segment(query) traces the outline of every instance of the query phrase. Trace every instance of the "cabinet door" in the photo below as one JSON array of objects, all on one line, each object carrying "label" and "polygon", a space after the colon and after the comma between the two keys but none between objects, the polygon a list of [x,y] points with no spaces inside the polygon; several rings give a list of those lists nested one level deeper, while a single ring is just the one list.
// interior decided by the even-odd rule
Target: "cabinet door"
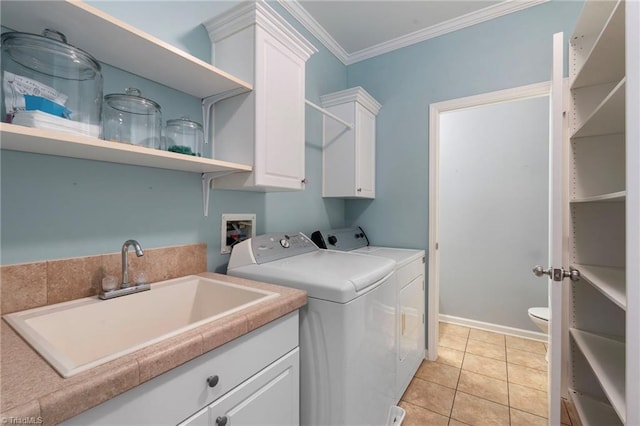
[{"label": "cabinet door", "polygon": [[356,196],[366,198],[375,198],[375,116],[364,107],[358,106],[356,109],[356,121],[357,125],[356,132],[356,153],[355,157],[356,161]]},{"label": "cabinet door", "polygon": [[299,348],[292,351],[239,386],[209,406],[209,414],[210,424],[220,426],[227,424],[235,426],[246,425],[289,425],[293,426],[299,424]]},{"label": "cabinet door", "polygon": [[291,49],[264,31],[258,30],[256,42],[256,74],[254,91],[255,93],[256,135],[254,171],[255,175],[255,185],[288,189],[304,189],[304,174],[305,124],[304,106],[305,92],[305,62],[293,53]]},{"label": "cabinet door", "polygon": [[424,274],[413,280],[400,291],[398,299],[399,307],[398,311],[400,317],[398,347],[398,396],[400,397],[406,388],[424,356]]}]

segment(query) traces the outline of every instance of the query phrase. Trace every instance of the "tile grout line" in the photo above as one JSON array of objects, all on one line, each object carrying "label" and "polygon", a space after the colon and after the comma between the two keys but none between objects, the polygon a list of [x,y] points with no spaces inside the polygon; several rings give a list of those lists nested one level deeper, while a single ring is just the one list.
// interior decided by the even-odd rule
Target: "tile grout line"
[{"label": "tile grout line", "polygon": [[509,365],[507,348],[506,337],[505,338],[505,345],[504,349],[505,353],[505,363],[507,387],[507,400],[508,412],[509,420],[509,424],[510,426],[512,422],[511,415],[511,408],[510,393],[509,372],[508,365]]},{"label": "tile grout line", "polygon": [[469,336],[470,332],[468,330],[467,335],[467,337],[465,341],[465,349],[463,352],[463,357],[460,366],[460,370],[456,384],[454,395],[454,398],[451,407],[449,417],[449,423],[451,422],[453,410],[455,403],[457,397],[459,384],[461,377],[462,373],[462,369],[466,355],[466,351],[468,344]]}]

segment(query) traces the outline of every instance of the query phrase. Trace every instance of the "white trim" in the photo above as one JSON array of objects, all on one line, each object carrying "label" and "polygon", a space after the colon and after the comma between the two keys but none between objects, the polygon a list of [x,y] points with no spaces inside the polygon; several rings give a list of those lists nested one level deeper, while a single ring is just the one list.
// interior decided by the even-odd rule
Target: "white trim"
[{"label": "white trim", "polygon": [[550,0],[508,0],[482,9],[402,36],[349,54],[309,13],[297,0],[278,0],[279,4],[283,7],[293,16],[331,52],[345,65],[349,65],[433,38],[499,17],[548,2]]},{"label": "white trim", "polygon": [[342,47],[309,13],[297,0],[278,0],[278,3],[296,19],[337,58],[344,64],[347,65],[349,55]]},{"label": "white trim", "polygon": [[449,100],[431,104],[431,108],[435,109],[439,113],[455,110],[467,109],[489,104],[494,104],[537,97],[546,96],[550,94],[551,85],[550,81],[538,83],[486,93],[467,97]]},{"label": "white trim", "polygon": [[640,398],[640,362],[638,358],[640,354],[640,266],[638,262],[640,255],[640,225],[638,219],[640,215],[640,172],[638,167],[640,163],[640,124],[637,118],[640,116],[640,46],[638,42],[640,38],[640,1],[626,1],[626,76],[627,80],[626,105],[626,171],[627,175],[626,216],[626,285],[627,299],[626,322],[626,387],[627,409],[626,416],[627,424],[640,424],[640,405],[636,403]]},{"label": "white trim", "polygon": [[429,111],[429,218],[428,230],[429,234],[428,250],[429,254],[428,279],[428,323],[427,344],[431,361],[437,359],[438,323],[440,319],[439,308],[439,251],[435,248],[438,241],[438,217],[437,210],[439,195],[439,130],[440,114],[449,111],[477,107],[482,105],[498,103],[550,95],[551,82],[542,82],[529,85],[477,95],[430,104]]},{"label": "white trim", "polygon": [[439,316],[441,322],[468,327],[476,329],[494,332],[528,339],[546,343],[548,342],[548,335],[544,333],[516,328],[490,323],[469,319],[449,315],[441,314]]}]

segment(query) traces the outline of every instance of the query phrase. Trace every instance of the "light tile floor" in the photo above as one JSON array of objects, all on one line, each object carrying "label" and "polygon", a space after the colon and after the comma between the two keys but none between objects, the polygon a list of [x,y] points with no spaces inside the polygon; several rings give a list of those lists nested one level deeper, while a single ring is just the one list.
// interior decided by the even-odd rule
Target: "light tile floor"
[{"label": "light tile floor", "polygon": [[[493,425],[531,426],[548,425],[546,344],[534,341],[440,322],[439,356],[436,362],[424,361],[401,399],[400,406],[407,411],[403,426],[449,426],[470,425],[474,426]],[[573,426],[563,400],[562,421],[563,425]]]}]

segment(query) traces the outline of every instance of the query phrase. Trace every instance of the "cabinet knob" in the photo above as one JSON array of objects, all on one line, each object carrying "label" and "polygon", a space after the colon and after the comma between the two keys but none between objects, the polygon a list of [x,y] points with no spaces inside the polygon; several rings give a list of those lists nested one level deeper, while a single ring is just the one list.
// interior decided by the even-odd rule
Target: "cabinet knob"
[{"label": "cabinet knob", "polygon": [[357,188],[357,192],[362,192],[362,188]]},{"label": "cabinet knob", "polygon": [[300,181],[304,184],[307,184],[308,182],[307,178],[304,178]]},{"label": "cabinet knob", "polygon": [[208,386],[212,388],[216,386],[218,384],[219,380],[218,374],[213,376],[209,376],[206,380],[208,384]]},{"label": "cabinet knob", "polygon": [[224,426],[226,425],[228,421],[228,417],[226,416],[218,416],[216,420],[216,425],[219,426]]}]

